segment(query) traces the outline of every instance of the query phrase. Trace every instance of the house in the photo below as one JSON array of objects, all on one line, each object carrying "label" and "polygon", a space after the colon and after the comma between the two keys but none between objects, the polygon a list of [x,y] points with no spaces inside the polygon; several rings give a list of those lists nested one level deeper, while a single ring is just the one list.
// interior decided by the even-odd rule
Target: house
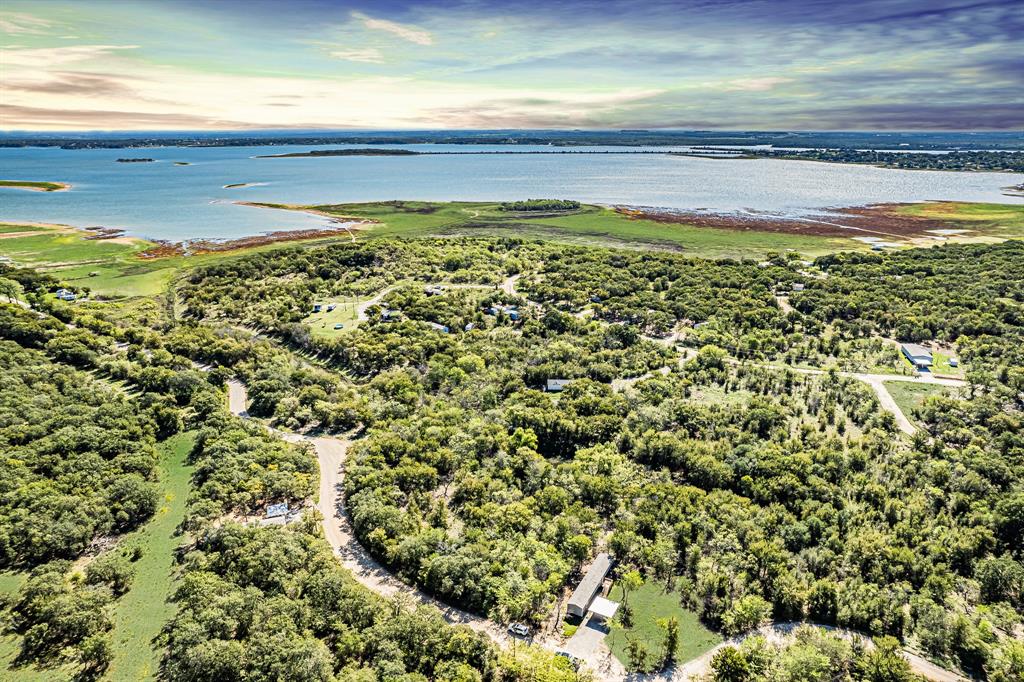
[{"label": "house", "polygon": [[567,607],[567,614],[581,618],[585,616],[592,603],[602,588],[605,579],[611,568],[611,557],[606,553],[599,553],[570,598]]},{"label": "house", "polygon": [[272,504],[267,507],[266,517],[268,518],[283,517],[287,515],[289,506],[286,502],[284,503]]},{"label": "house", "polygon": [[931,351],[925,347],[918,344],[909,343],[907,344],[901,344],[901,351],[916,369],[921,370],[927,370],[933,363],[933,357]]},{"label": "house", "polygon": [[798,282],[792,284],[792,291],[797,292],[799,292],[804,291],[805,287],[806,286],[802,283]]},{"label": "house", "polygon": [[547,379],[545,389],[548,392],[560,392],[573,381],[570,379]]},{"label": "house", "polygon": [[77,295],[72,291],[64,288],[60,288],[56,293],[56,297],[61,300],[68,301],[76,301]]},{"label": "house", "polygon": [[592,621],[604,622],[612,619],[619,608],[620,604],[600,596],[596,596],[591,603],[589,609]]},{"label": "house", "polygon": [[449,333],[449,327],[435,322],[427,322],[428,325],[435,330],[444,333]]}]

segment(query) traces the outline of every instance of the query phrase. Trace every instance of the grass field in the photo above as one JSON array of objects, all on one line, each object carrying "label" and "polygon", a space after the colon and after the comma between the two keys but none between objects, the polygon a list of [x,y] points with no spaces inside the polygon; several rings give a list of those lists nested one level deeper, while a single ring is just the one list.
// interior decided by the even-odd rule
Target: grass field
[{"label": "grass field", "polygon": [[[681,606],[679,592],[667,591],[664,584],[649,582],[628,595],[628,602],[633,611],[633,628],[613,628],[606,641],[612,652],[625,666],[630,662],[625,649],[629,640],[641,640],[654,657],[660,655],[663,639],[663,631],[656,622],[662,618],[677,617],[680,635],[676,653],[676,660],[682,662],[690,660],[709,650],[722,641],[721,637],[701,624],[696,613]],[[620,586],[614,585],[608,598],[622,602],[622,592]]]},{"label": "grass field", "polygon": [[[310,314],[303,322],[308,325],[311,333],[314,337],[325,338],[333,338],[356,326],[357,318],[357,312],[356,307],[360,301],[350,298],[346,300],[325,299],[316,301],[324,304],[323,312]],[[338,306],[332,311],[326,311],[326,304],[334,304]],[[343,328],[339,330],[334,329],[334,324],[342,324]]]},{"label": "grass field", "polygon": [[995,237],[1004,239],[1024,237],[1024,204],[965,203],[961,202],[926,202],[897,207],[897,213],[927,218],[947,224],[936,226],[972,230],[979,236]]},{"label": "grass field", "polygon": [[923,384],[904,381],[886,381],[885,386],[896,403],[907,417],[914,420],[914,410],[922,405],[925,398],[940,395],[948,395],[954,389],[934,384]]},{"label": "grass field", "polygon": [[164,500],[154,519],[141,529],[123,540],[122,547],[140,546],[144,555],[134,564],[136,573],[131,588],[116,604],[113,616],[113,659],[106,678],[112,680],[144,680],[156,678],[161,653],[152,645],[162,626],[173,616],[174,606],[168,601],[173,585],[173,553],[182,540],[174,533],[184,517],[192,470],[186,463],[187,456],[194,444],[196,434],[192,432],[177,435],[160,444],[160,481],[163,487]]},{"label": "grass field", "polygon": [[475,202],[413,202],[409,201],[330,205],[307,207],[330,215],[373,220],[378,222],[359,232],[369,237],[466,236],[494,236],[543,239],[562,242],[625,247],[643,247],[682,251],[705,257],[762,257],[767,251],[792,249],[811,256],[843,250],[865,249],[865,245],[853,240],[762,232],[718,229],[634,219],[603,207],[586,205],[577,211],[550,213],[511,213],[499,210],[499,203]]},{"label": "grass field", "polygon": [[959,377],[963,377],[963,366],[953,367],[949,364],[950,359],[958,356],[942,351],[935,351],[933,354],[933,360],[932,373],[937,375]]}]

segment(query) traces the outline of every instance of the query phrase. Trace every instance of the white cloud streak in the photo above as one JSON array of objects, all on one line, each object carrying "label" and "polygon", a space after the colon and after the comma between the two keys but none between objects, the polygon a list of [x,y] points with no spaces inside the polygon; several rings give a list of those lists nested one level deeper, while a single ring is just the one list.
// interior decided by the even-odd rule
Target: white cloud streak
[{"label": "white cloud streak", "polygon": [[351,49],[339,49],[330,51],[329,54],[333,58],[355,62],[368,63],[384,63],[384,57],[382,52],[375,48],[353,48]]},{"label": "white cloud streak", "polygon": [[351,16],[362,23],[365,28],[372,30],[387,32],[404,40],[417,44],[425,46],[433,45],[434,41],[433,35],[428,31],[415,27],[387,20],[374,18],[359,12],[353,12]]},{"label": "white cloud streak", "polygon": [[10,35],[33,34],[37,35],[46,34],[53,24],[49,21],[29,14],[8,12],[6,13],[0,13],[0,31]]}]

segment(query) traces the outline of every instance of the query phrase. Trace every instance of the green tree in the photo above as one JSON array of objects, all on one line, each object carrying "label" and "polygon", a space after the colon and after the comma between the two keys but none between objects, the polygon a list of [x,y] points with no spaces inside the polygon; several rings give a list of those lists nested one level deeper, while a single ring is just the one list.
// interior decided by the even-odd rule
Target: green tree
[{"label": "green tree", "polygon": [[726,646],[714,655],[711,665],[714,682],[746,682],[750,677],[750,672],[748,664],[742,652],[733,646]]}]

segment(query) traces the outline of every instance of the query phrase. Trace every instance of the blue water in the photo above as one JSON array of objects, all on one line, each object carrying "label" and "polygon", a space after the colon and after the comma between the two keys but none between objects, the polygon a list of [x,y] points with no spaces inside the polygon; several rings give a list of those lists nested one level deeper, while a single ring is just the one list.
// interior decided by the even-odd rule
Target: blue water
[{"label": "blue water", "polygon": [[[45,193],[0,187],[0,221],[31,221],[120,228],[139,236],[175,240],[200,237],[230,238],[272,231],[325,226],[324,218],[292,212],[238,206],[235,201],[311,204],[387,200],[504,200],[556,197],[612,205],[631,205],[693,210],[805,215],[825,209],[885,202],[948,200],[1024,203],[1024,198],[1003,195],[1001,188],[1021,182],[1016,174],[910,171],[812,162],[769,160],[726,160],[658,155],[471,155],[257,159],[255,155],[307,151],[311,146],[65,150],[54,148],[0,148],[0,179],[70,182],[72,191]],[[538,146],[497,146],[401,145],[423,151],[554,151],[558,148]],[[121,157],[156,158],[154,163],[115,163]],[[224,189],[231,183],[257,183],[247,188]],[[189,162],[190,166],[174,166],[175,161]]]}]

